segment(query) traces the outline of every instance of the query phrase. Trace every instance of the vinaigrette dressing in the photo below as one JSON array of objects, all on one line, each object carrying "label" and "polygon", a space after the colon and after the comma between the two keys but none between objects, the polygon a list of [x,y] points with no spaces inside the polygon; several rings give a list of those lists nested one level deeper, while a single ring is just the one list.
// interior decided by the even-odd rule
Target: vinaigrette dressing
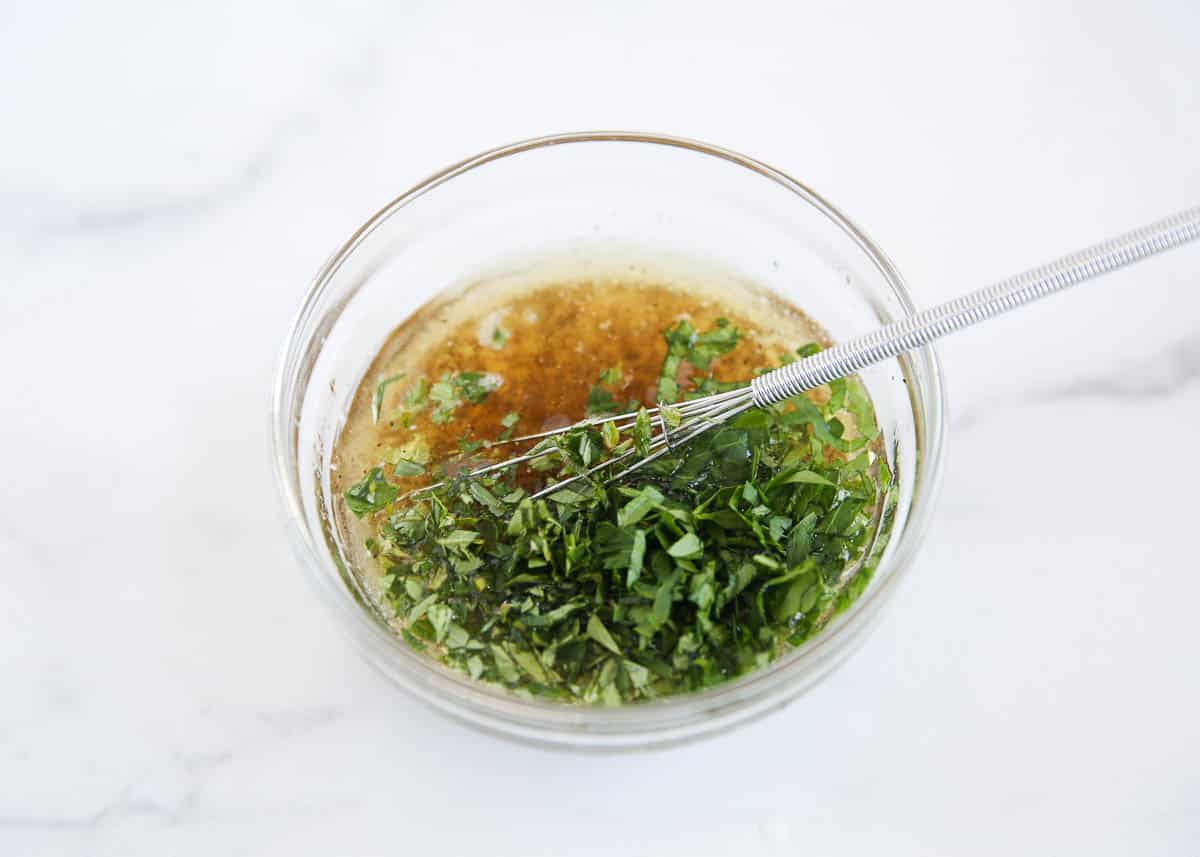
[{"label": "vinaigrette dressing", "polygon": [[[371,527],[347,512],[342,495],[369,468],[401,457],[435,463],[459,451],[459,440],[498,438],[506,414],[518,413],[514,436],[562,427],[583,417],[590,387],[605,369],[619,367],[622,375],[613,395],[621,403],[655,406],[655,386],[664,352],[662,331],[685,317],[698,329],[710,328],[718,318],[726,318],[744,334],[736,350],[712,360],[711,373],[719,381],[749,380],[757,367],[777,365],[780,357],[807,343],[829,344],[825,332],[797,308],[766,291],[731,280],[655,277],[631,275],[573,279],[484,281],[426,304],[392,331],[360,383],[335,446],[331,479],[338,521],[356,573],[373,597],[378,595],[379,568],[363,547]],[[499,383],[481,404],[462,404],[448,423],[435,423],[428,407],[407,422],[394,418],[420,378],[430,385],[445,375],[477,370]],[[398,378],[385,388],[376,422],[373,403],[380,380]],[[691,367],[685,362],[679,375],[680,389],[686,391]]]}]

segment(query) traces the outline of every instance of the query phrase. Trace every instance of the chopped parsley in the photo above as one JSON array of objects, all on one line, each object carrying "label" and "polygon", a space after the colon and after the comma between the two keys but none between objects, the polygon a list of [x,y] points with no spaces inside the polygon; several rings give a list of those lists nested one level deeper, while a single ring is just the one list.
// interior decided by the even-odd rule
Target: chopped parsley
[{"label": "chopped parsley", "polygon": [[399,478],[407,478],[424,474],[425,468],[419,463],[409,459],[399,458],[393,466],[393,475]]},{"label": "chopped parsley", "polygon": [[379,421],[383,400],[387,387],[404,377],[404,373],[398,373],[382,379],[377,384],[372,398],[371,407],[372,420],[375,424]]},{"label": "chopped parsley", "polygon": [[433,422],[440,424],[450,422],[454,417],[455,412],[465,403],[480,404],[502,383],[500,377],[493,374],[474,371],[454,373],[445,373],[439,381],[430,386],[428,396],[434,406],[430,417]]},{"label": "chopped parsley", "polygon": [[[429,402],[429,385],[425,377],[419,377],[405,394],[400,407],[395,413],[391,419],[395,425],[411,428],[413,421],[417,415],[424,411]],[[373,418],[377,423],[379,411],[382,406],[384,384],[381,383],[372,402],[372,410]],[[386,379],[386,384],[396,380],[402,376],[396,375],[390,379]]]},{"label": "chopped parsley", "polygon": [[382,510],[395,500],[399,493],[398,487],[387,481],[382,467],[375,467],[370,470],[361,481],[346,491],[344,495],[349,509],[358,517]]},{"label": "chopped parsley", "polygon": [[623,405],[618,402],[613,392],[609,389],[622,383],[624,376],[621,366],[617,365],[606,369],[600,373],[595,384],[590,388],[585,407],[585,416],[592,417],[615,415],[620,412],[632,412],[638,409],[638,402],[631,400]]},{"label": "chopped parsley", "polygon": [[[662,365],[656,388],[658,400],[662,402],[673,403],[680,399],[679,373],[685,362],[691,367],[707,373],[710,369],[713,359],[732,350],[740,339],[740,332],[725,318],[719,318],[712,330],[698,333],[688,319],[681,319],[675,326],[664,331],[664,337],[667,343],[667,353]],[[720,391],[713,389],[704,393]]]},{"label": "chopped parsley", "polygon": [[520,420],[520,416],[518,412],[512,411],[506,414],[500,421],[503,430],[497,440],[504,441],[512,437],[515,427]]},{"label": "chopped parsley", "polygon": [[[619,485],[588,477],[533,501],[529,493],[635,447],[644,454],[656,423],[643,407],[623,432],[614,421],[569,429],[541,444],[557,451],[520,469],[471,478],[444,463],[428,475],[441,486],[407,499],[378,466],[344,494],[351,513],[370,517],[374,530],[368,548],[383,573],[384,600],[409,643],[472,677],[544,698],[611,705],[708,687],[759,668],[816,633],[864,590],[875,567],[868,551],[891,484],[890,470],[870,442],[879,433],[868,394],[857,378],[831,385],[825,405],[803,396],[770,408],[749,411],[662,456]],[[678,401],[682,360],[704,375],[690,385],[699,392],[711,381],[711,361],[736,347],[740,334],[727,320],[699,333],[685,320],[664,332],[667,349],[657,389],[664,402]],[[445,376],[428,389],[434,417],[492,393],[481,372]],[[601,373],[587,403],[610,415],[618,408],[612,389],[623,380],[618,366]],[[401,458],[391,466],[395,479],[423,476],[428,468]],[[681,412],[667,407],[662,420],[669,426],[680,425]],[[512,411],[500,421],[506,438],[520,417]],[[460,447],[474,455],[481,445],[465,438]]]}]

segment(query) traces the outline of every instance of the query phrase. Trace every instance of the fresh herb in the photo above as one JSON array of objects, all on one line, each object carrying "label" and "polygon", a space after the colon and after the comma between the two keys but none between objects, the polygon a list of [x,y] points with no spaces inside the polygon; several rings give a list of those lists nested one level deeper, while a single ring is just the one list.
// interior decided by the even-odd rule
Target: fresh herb
[{"label": "fresh herb", "polygon": [[512,437],[515,427],[519,421],[520,417],[518,412],[514,411],[510,411],[500,421],[503,430],[497,439],[503,441]]},{"label": "fresh herb", "polygon": [[503,349],[507,342],[510,335],[509,331],[498,325],[493,330],[493,331],[488,345],[495,350],[499,350]]},{"label": "fresh herb", "polygon": [[371,405],[372,423],[378,423],[379,419],[385,392],[387,387],[404,377],[404,373],[402,372],[381,379],[376,386],[372,399]]},{"label": "fresh herb", "polygon": [[451,377],[451,383],[460,396],[466,401],[473,404],[480,404],[487,398],[489,394],[500,386],[500,376],[481,372],[461,372]]},{"label": "fresh herb", "polygon": [[484,445],[484,441],[478,440],[472,440],[465,436],[457,440],[457,444],[460,456],[468,456],[482,448]]},{"label": "fresh herb", "polygon": [[740,339],[740,332],[725,318],[719,318],[712,330],[698,333],[688,319],[681,319],[675,326],[664,331],[663,335],[668,347],[661,367],[656,389],[658,401],[668,403],[677,402],[680,397],[679,378],[681,370],[690,367],[708,373],[713,359],[732,350]]},{"label": "fresh herb", "polygon": [[652,429],[648,410],[643,407],[638,410],[632,430],[632,436],[639,454],[643,456],[648,455],[652,434]]},{"label": "fresh herb", "polygon": [[430,418],[435,423],[442,424],[452,420],[455,412],[462,403],[462,399],[457,394],[453,386],[447,378],[435,383],[429,389],[429,398],[434,407]]},{"label": "fresh herb", "polygon": [[[393,420],[397,425],[411,428],[415,417],[427,407],[429,399],[429,385],[425,377],[420,377],[405,394],[401,406],[394,415]],[[380,407],[382,404],[382,393],[377,390]]]},{"label": "fresh herb", "polygon": [[621,383],[624,377],[620,365],[604,369],[599,375],[597,381],[589,390],[585,406],[585,414],[588,418],[614,415],[621,411],[628,412],[634,411],[639,407],[636,401],[630,400],[623,406],[617,401],[614,392],[604,387],[613,387]]},{"label": "fresh herb", "polygon": [[708,371],[712,360],[733,350],[740,338],[740,332],[725,318],[718,318],[714,329],[697,334],[693,345],[687,357],[691,364],[702,371]]},{"label": "fresh herb", "polygon": [[[540,445],[554,451],[518,474],[505,470],[471,478],[443,465],[433,472],[438,488],[403,500],[378,466],[345,494],[348,508],[358,516],[377,512],[369,549],[380,566],[387,601],[408,641],[472,677],[550,699],[610,705],[712,686],[758,668],[811,637],[864,590],[875,566],[868,549],[891,485],[891,471],[870,441],[879,433],[871,402],[860,382],[853,379],[815,395],[747,413],[672,450],[644,467],[633,480],[613,486],[592,475],[533,501],[528,491],[586,471],[600,461],[633,449],[645,455],[655,426],[644,407],[623,432],[614,421],[568,429]],[[685,319],[665,333],[668,352],[658,386],[664,402],[677,400],[683,361],[707,375],[692,384],[697,392],[711,381],[711,361],[735,347],[740,335],[727,321],[697,333]],[[445,376],[428,390],[435,416],[484,399],[495,389],[481,372]],[[429,469],[407,457],[391,462],[397,479],[422,475]],[[616,366],[601,373],[597,385],[616,404],[610,388],[623,380]],[[681,424],[683,413],[668,406],[661,415],[668,430]],[[520,417],[511,411],[500,422],[510,434]],[[463,439],[463,453],[478,454],[479,442]]]},{"label": "fresh herb", "polygon": [[613,415],[617,413],[617,407],[615,399],[612,393],[597,385],[593,385],[589,390],[585,407],[585,416],[590,417]]},{"label": "fresh herb", "polygon": [[422,475],[425,471],[424,467],[420,463],[404,458],[399,458],[393,466],[393,474],[398,478],[405,478]]},{"label": "fresh herb", "polygon": [[361,481],[346,491],[345,496],[348,508],[358,517],[382,510],[395,500],[399,493],[399,488],[386,480],[382,467],[375,467],[370,470]]},{"label": "fresh herb", "polygon": [[502,383],[500,377],[493,374],[473,371],[455,373],[445,373],[440,380],[430,387],[428,397],[435,404],[430,418],[434,423],[443,424],[451,421],[457,409],[465,403],[480,404]]}]

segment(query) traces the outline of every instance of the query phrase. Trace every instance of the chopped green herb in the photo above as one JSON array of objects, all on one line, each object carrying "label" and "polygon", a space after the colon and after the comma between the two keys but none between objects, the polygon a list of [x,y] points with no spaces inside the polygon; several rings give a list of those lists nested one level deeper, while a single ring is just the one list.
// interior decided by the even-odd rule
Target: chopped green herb
[{"label": "chopped green herb", "polygon": [[430,419],[439,424],[449,422],[453,417],[454,413],[462,403],[462,399],[457,394],[453,385],[446,379],[433,384],[429,390],[429,400],[435,405]]},{"label": "chopped green herb", "polygon": [[386,388],[405,376],[402,372],[384,378],[378,382],[373,395],[371,405],[372,422],[378,423]]},{"label": "chopped green herb", "polygon": [[585,406],[586,410],[585,415],[589,417],[612,415],[617,412],[616,400],[612,393],[599,386],[592,386],[589,391]]},{"label": "chopped green herb", "polygon": [[644,456],[648,454],[652,435],[652,431],[649,414],[645,407],[639,409],[632,432],[636,446],[640,455]]},{"label": "chopped green herb", "polygon": [[[400,405],[391,418],[393,423],[400,426],[411,428],[415,417],[427,407],[429,387],[427,380],[421,377],[408,389],[403,398]],[[373,414],[377,418],[382,412],[383,394],[377,389],[377,396],[372,400]],[[401,376],[392,376],[398,378]]]},{"label": "chopped green herb", "polygon": [[626,527],[638,523],[653,509],[661,506],[665,496],[652,485],[647,485],[634,495],[632,499],[621,508],[617,516],[617,526]]},{"label": "chopped green herb", "polygon": [[602,646],[617,655],[621,655],[622,651],[620,647],[613,638],[597,614],[593,613],[589,619],[587,625],[587,636],[597,642]]},{"label": "chopped green herb", "polygon": [[475,440],[469,440],[465,437],[458,439],[458,447],[460,455],[466,456],[476,452],[485,445],[483,441]]},{"label": "chopped green herb", "polygon": [[401,458],[393,466],[393,474],[399,478],[404,478],[422,475],[425,471],[423,466],[417,462]]},{"label": "chopped green herb", "polygon": [[363,479],[345,492],[347,507],[358,517],[384,509],[399,495],[399,488],[386,480],[382,467],[374,467],[366,474]]},{"label": "chopped green herb", "polygon": [[500,377],[492,374],[477,372],[462,372],[455,374],[447,373],[429,388],[428,398],[435,405],[430,418],[434,423],[443,424],[451,421],[456,411],[465,403],[480,404],[502,383]]},{"label": "chopped green herb", "polygon": [[451,378],[451,383],[459,395],[466,401],[473,404],[480,404],[487,398],[489,394],[500,386],[500,376],[479,372],[461,372]]},{"label": "chopped green herb", "polygon": [[688,532],[668,548],[667,552],[669,556],[676,558],[689,558],[699,556],[703,550],[703,546],[700,540],[694,532]]},{"label": "chopped green herb", "polygon": [[515,427],[519,421],[520,417],[518,412],[514,411],[510,411],[501,419],[500,423],[503,429],[498,439],[501,440],[508,440],[512,435]]},{"label": "chopped green herb", "polygon": [[681,319],[675,326],[664,331],[667,349],[660,371],[657,387],[657,397],[660,402],[673,403],[680,399],[679,376],[685,362],[692,368],[708,373],[713,359],[732,350],[740,339],[740,332],[725,318],[719,318],[714,329],[699,334],[687,319]]},{"label": "chopped green herb", "polygon": [[[469,478],[458,468],[422,463],[404,447],[387,458],[397,479],[432,473],[440,486],[404,499],[378,466],[345,493],[347,508],[357,516],[378,512],[367,548],[381,568],[381,586],[406,641],[473,677],[549,699],[608,705],[708,687],[758,668],[811,637],[864,590],[873,572],[873,524],[888,501],[892,475],[878,445],[867,445],[880,433],[868,394],[857,378],[830,385],[828,398],[803,396],[771,408],[749,411],[662,454],[630,480],[613,486],[586,472],[610,456],[647,454],[658,423],[641,407],[633,420],[571,427],[540,445],[557,451],[522,467]],[[668,347],[658,382],[662,421],[670,430],[686,422],[674,401],[720,389],[710,375],[713,362],[736,347],[741,335],[725,320],[702,332],[683,319],[663,333]],[[449,422],[460,407],[485,401],[500,381],[481,372],[460,372],[410,389],[402,412],[410,415],[431,404],[434,422]],[[602,371],[588,398],[588,413],[615,414],[619,408],[613,388],[624,380],[619,366]],[[582,473],[585,477],[534,501],[529,491]],[[463,454],[493,456],[478,439],[462,438]],[[521,417],[510,411],[500,420],[501,440],[511,436]],[[801,359],[819,350],[816,345],[797,350]]]},{"label": "chopped green herb", "polygon": [[708,370],[711,362],[714,358],[727,353],[735,347],[740,338],[738,330],[725,318],[718,318],[714,329],[697,335],[687,358],[692,365],[704,371]]}]

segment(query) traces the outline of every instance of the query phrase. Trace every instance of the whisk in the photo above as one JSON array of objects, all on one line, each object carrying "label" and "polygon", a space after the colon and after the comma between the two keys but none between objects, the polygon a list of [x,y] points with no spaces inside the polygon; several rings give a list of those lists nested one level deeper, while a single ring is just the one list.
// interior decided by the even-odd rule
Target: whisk
[{"label": "whisk", "polygon": [[[654,429],[648,445],[640,450],[635,447],[552,484],[530,496],[538,499],[577,481],[601,474],[609,482],[620,480],[708,430],[749,409],[769,406],[926,344],[941,337],[1080,283],[1200,238],[1200,205],[903,319],[757,377],[732,390],[646,410]],[[548,439],[570,430],[614,422],[619,432],[633,428],[639,412],[628,413],[585,419],[566,427],[512,438],[501,443],[539,442],[525,454],[470,470],[467,476],[479,476],[509,468],[560,452]],[[430,490],[444,483],[436,483],[413,493]]]}]

